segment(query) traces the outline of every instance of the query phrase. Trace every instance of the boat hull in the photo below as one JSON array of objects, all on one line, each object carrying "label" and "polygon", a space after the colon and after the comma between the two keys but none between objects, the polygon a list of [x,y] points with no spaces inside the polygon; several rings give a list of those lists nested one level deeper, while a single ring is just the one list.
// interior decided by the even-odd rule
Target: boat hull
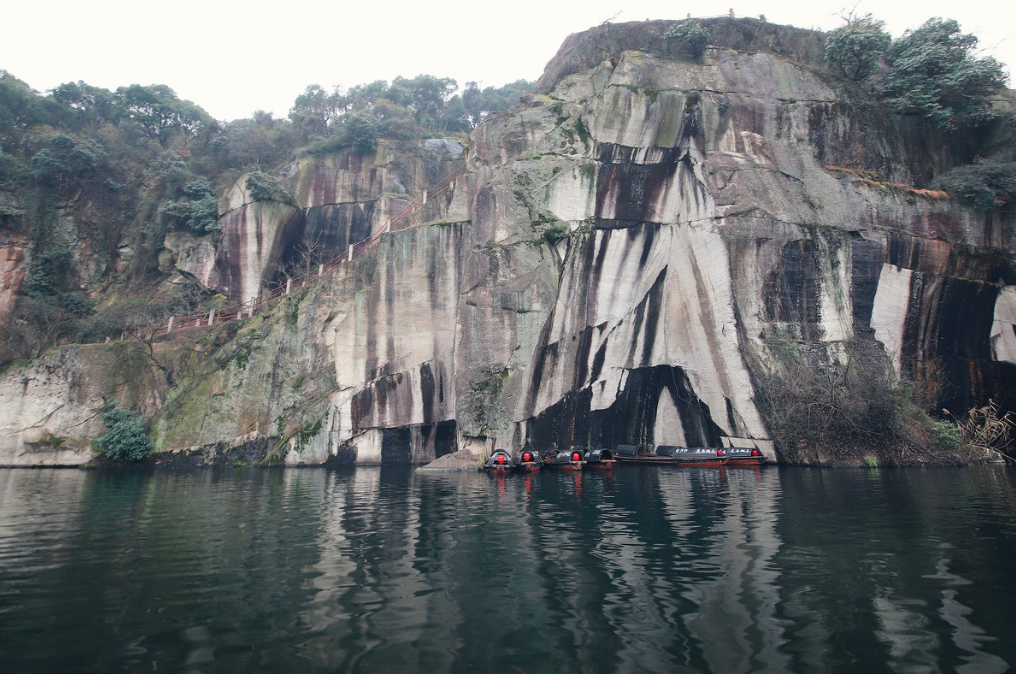
[{"label": "boat hull", "polygon": [[758,468],[766,463],[766,457],[751,457],[749,458],[729,458],[726,467],[731,468]]},{"label": "boat hull", "polygon": [[563,463],[549,462],[545,462],[544,467],[546,468],[564,471],[581,471],[584,465],[580,462],[569,462]]},{"label": "boat hull", "polygon": [[728,465],[728,458],[689,459],[670,457],[665,457],[653,456],[651,457],[617,457],[617,461],[624,464],[655,465],[665,465],[685,467],[722,467]]},{"label": "boat hull", "polygon": [[551,468],[559,470],[572,471],[577,471],[582,469],[586,462],[583,459],[583,455],[580,451],[571,450],[556,453],[549,453],[543,457],[543,464],[545,468]]}]

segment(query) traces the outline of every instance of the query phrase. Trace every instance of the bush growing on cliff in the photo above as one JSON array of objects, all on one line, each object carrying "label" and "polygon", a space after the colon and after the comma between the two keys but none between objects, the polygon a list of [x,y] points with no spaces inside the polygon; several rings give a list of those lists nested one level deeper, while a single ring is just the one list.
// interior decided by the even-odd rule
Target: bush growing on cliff
[{"label": "bush growing on cliff", "polygon": [[760,380],[756,390],[756,403],[781,451],[791,461],[803,460],[806,453],[817,447],[835,453],[838,447],[859,450],[893,446],[906,436],[905,413],[912,405],[908,397],[909,388],[895,384],[880,345],[872,340],[859,340],[847,344],[843,361],[833,357],[826,361],[813,354],[804,353],[796,342],[784,339],[768,339],[770,351],[779,364],[778,369]]},{"label": "bush growing on cliff", "polygon": [[977,208],[988,212],[1006,207],[1016,193],[1016,162],[1005,160],[997,157],[978,160],[971,164],[955,168],[937,177],[931,184],[932,188],[945,190],[970,203]]},{"label": "bush growing on cliff", "polygon": [[218,201],[211,183],[208,179],[203,177],[187,183],[182,189],[187,198],[164,204],[160,208],[160,213],[196,234],[201,235],[218,230]]},{"label": "bush growing on cliff", "polygon": [[833,31],[827,37],[825,48],[825,61],[847,78],[856,81],[862,80],[874,73],[877,68],[879,59],[891,46],[891,37],[885,30],[883,21],[872,18],[871,13],[859,18],[847,17],[847,25]]},{"label": "bush growing on cliff", "polygon": [[890,70],[887,75],[884,89],[888,105],[899,113],[924,115],[946,130],[978,125],[995,117],[986,97],[1004,87],[1008,78],[1000,63],[992,58],[977,58],[973,53],[979,40],[973,34],[962,34],[957,21],[932,18],[916,30],[908,31],[893,43],[887,55]]},{"label": "bush growing on cliff", "polygon": [[379,125],[376,119],[368,115],[352,114],[345,121],[346,132],[349,140],[356,151],[362,153],[372,152],[376,149],[379,135]]},{"label": "bush growing on cliff", "polygon": [[695,20],[688,20],[671,27],[664,35],[664,39],[676,41],[682,51],[690,52],[695,59],[699,58],[704,52],[709,43],[710,37],[708,30]]},{"label": "bush growing on cliff", "polygon": [[146,431],[143,419],[132,410],[120,409],[114,401],[108,401],[103,407],[103,419],[107,432],[97,440],[97,443],[107,457],[115,463],[132,463],[144,459],[153,448],[153,444]]},{"label": "bush growing on cliff", "polygon": [[282,186],[279,180],[273,176],[260,170],[254,170],[249,175],[245,184],[251,196],[254,201],[276,201],[287,204],[292,203],[293,199],[292,195],[286,190]]}]

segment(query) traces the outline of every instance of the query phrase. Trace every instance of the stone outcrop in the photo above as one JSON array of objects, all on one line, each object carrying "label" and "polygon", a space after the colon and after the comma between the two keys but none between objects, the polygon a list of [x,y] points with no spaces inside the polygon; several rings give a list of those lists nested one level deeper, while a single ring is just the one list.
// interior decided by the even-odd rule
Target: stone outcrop
[{"label": "stone outcrop", "polygon": [[[401,156],[382,142],[372,154],[361,154],[350,151],[305,155],[282,170],[283,178],[290,190],[293,202],[255,201],[246,186],[247,175],[241,176],[220,200],[219,236],[202,238],[176,253],[176,267],[207,287],[242,303],[257,295],[272,282],[281,283],[284,278],[302,275],[348,251],[349,247],[368,239],[391,218],[406,208],[415,196],[454,170],[461,162],[463,147],[450,139],[432,139],[423,141],[418,155]],[[405,226],[446,218],[450,201],[436,201]],[[208,246],[215,246],[216,254],[213,267],[208,265]],[[459,203],[457,209],[464,220],[468,205]]]},{"label": "stone outcrop", "polygon": [[[669,22],[609,25],[568,39],[525,105],[478,126],[464,149],[446,141],[427,141],[436,160],[400,160],[383,147],[373,157],[350,154],[303,158],[283,173],[296,204],[253,203],[239,186],[223,199],[222,235],[211,270],[208,251],[193,241],[177,246],[176,265],[204,283],[245,300],[287,264],[315,264],[366,238],[415,193],[450,171],[459,153],[468,158],[468,173],[367,253],[238,329],[223,326],[200,342],[202,351],[182,360],[152,423],[159,451],[178,455],[261,441],[268,456],[291,463],[424,462],[460,449],[480,455],[494,447],[642,444],[756,445],[773,458],[773,443],[755,401],[758,378],[778,366],[773,344],[790,341],[832,363],[843,358],[855,339],[877,340],[896,373],[914,381],[929,403],[959,411],[994,397],[1016,407],[1016,280],[1012,265],[1012,223],[965,208],[942,194],[910,188],[964,159],[964,148],[907,119],[889,118],[870,103],[859,104],[802,62],[818,60],[817,34],[751,22],[718,22],[713,46],[697,62],[681,56],[661,37]],[[32,413],[0,433],[13,454],[40,423]],[[3,386],[14,387],[18,375],[8,373]],[[45,425],[50,436],[70,431]]]}]

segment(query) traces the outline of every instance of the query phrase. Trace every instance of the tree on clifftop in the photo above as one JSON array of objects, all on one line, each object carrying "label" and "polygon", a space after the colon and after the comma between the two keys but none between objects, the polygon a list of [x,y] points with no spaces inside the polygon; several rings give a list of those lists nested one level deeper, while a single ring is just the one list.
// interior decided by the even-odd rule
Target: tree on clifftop
[{"label": "tree on clifftop", "polygon": [[694,58],[698,59],[704,52],[709,43],[710,37],[709,31],[696,20],[687,20],[670,28],[663,37],[668,40],[676,40],[681,50],[690,52]]},{"label": "tree on clifftop", "polygon": [[847,25],[833,31],[827,36],[825,48],[825,61],[850,80],[859,81],[874,73],[877,68],[879,58],[890,48],[891,38],[884,28],[884,21],[873,19],[870,13],[863,17],[857,18],[850,16],[845,18]]},{"label": "tree on clifftop", "polygon": [[992,57],[978,58],[973,53],[979,40],[973,34],[961,34],[957,21],[932,18],[915,31],[908,31],[891,46],[887,58],[890,68],[884,89],[889,107],[903,114],[918,114],[930,118],[943,128],[949,130],[967,126],[975,126],[995,117],[986,97],[1004,87],[1008,78],[1000,63]]}]

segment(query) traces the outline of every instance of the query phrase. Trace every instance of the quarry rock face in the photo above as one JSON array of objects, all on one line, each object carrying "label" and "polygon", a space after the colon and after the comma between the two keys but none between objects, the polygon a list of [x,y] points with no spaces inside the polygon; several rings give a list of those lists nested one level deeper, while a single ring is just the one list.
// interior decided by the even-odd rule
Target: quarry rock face
[{"label": "quarry rock face", "polygon": [[26,271],[25,254],[28,244],[26,237],[10,236],[4,236],[0,241],[0,324],[5,323],[9,318],[14,308],[17,290],[21,288],[24,281]]},{"label": "quarry rock face", "polygon": [[[343,154],[301,160],[286,173],[296,204],[252,203],[240,188],[227,195],[213,272],[208,253],[191,241],[174,254],[196,279],[243,299],[260,291],[279,265],[322,262],[375,232],[378,226],[465,158],[469,171],[373,248],[238,328],[221,328],[168,390],[152,424],[160,452],[175,453],[261,442],[267,453],[289,463],[426,462],[461,449],[479,455],[494,448],[642,445],[757,446],[774,459],[773,443],[755,402],[757,379],[777,365],[773,345],[793,340],[832,363],[845,357],[852,339],[877,339],[896,374],[912,379],[930,402],[957,411],[994,397],[1016,407],[1016,282],[1011,265],[1012,227],[934,192],[909,188],[959,159],[918,125],[859,109],[813,71],[777,54],[713,47],[698,62],[674,53],[659,36],[666,28],[649,21],[641,32],[622,24],[609,54],[596,51],[602,28],[570,38],[524,105],[480,124],[463,148],[450,141],[426,141],[437,161],[398,162],[383,148],[374,156]],[[15,452],[41,421],[23,415],[0,436],[0,451]],[[814,50],[810,40],[777,31],[770,36],[773,51],[800,58]]]}]

